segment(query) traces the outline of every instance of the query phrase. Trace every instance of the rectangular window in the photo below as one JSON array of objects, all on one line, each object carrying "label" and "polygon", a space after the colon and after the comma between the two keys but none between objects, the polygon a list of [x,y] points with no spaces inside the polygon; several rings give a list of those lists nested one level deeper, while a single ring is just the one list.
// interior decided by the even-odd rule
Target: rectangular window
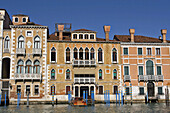
[{"label": "rectangular window", "polygon": [[66,93],[67,95],[70,90],[70,86],[66,86]]},{"label": "rectangular window", "polygon": [[139,75],[143,75],[143,66],[139,66]]},{"label": "rectangular window", "polygon": [[113,94],[119,93],[118,92],[118,86],[113,86],[114,91]]},{"label": "rectangular window", "polygon": [[17,85],[17,93],[20,93],[21,91],[21,85]]},{"label": "rectangular window", "polygon": [[129,75],[129,67],[128,66],[124,66],[124,75]]},{"label": "rectangular window", "polygon": [[128,55],[128,48],[123,48],[124,50],[124,55]]},{"label": "rectangular window", "polygon": [[162,89],[162,87],[158,87],[158,94],[161,95],[163,94]]},{"label": "rectangular window", "polygon": [[30,95],[30,85],[26,85],[26,96],[29,92]]},{"label": "rectangular window", "polygon": [[138,48],[138,55],[142,55],[142,48]]},{"label": "rectangular window", "polygon": [[99,86],[99,94],[103,94],[103,86]]},{"label": "rectangular window", "polygon": [[29,38],[30,37],[32,36],[32,31],[27,31],[26,34]]},{"label": "rectangular window", "polygon": [[147,48],[147,55],[151,55],[152,53],[151,52],[151,48]]},{"label": "rectangular window", "polygon": [[160,48],[156,48],[156,55],[160,55]]},{"label": "rectangular window", "polygon": [[126,87],[126,95],[130,95],[130,92],[129,87]]},{"label": "rectangular window", "polygon": [[39,85],[35,85],[35,95],[38,95],[39,93]]},{"label": "rectangular window", "polygon": [[144,95],[144,87],[139,87],[139,95]]},{"label": "rectangular window", "polygon": [[15,22],[18,22],[18,18],[15,18]]},{"label": "rectangular window", "polygon": [[162,75],[161,70],[161,66],[157,66],[157,75]]}]

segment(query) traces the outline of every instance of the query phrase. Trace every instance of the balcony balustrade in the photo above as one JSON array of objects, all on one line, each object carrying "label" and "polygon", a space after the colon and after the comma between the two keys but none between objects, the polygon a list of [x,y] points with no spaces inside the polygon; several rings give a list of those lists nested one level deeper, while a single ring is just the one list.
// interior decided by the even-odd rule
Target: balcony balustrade
[{"label": "balcony balustrade", "polygon": [[22,73],[24,74],[15,73],[15,77],[13,77],[17,80],[22,80],[20,79],[25,80],[31,80],[29,79],[34,80],[40,80],[41,78],[41,74],[32,74]]},{"label": "balcony balustrade", "polygon": [[41,48],[33,48],[33,54],[36,55],[41,55]]},{"label": "balcony balustrade", "polygon": [[129,75],[124,75],[124,82],[130,82],[131,80],[131,76]]},{"label": "balcony balustrade", "polygon": [[16,54],[25,54],[25,48],[16,48]]},{"label": "balcony balustrade", "polygon": [[163,75],[139,75],[139,76],[138,80],[142,82],[143,81],[147,81],[145,82],[150,81],[163,81]]},{"label": "balcony balustrade", "polygon": [[75,60],[74,58],[73,62],[73,66],[95,66],[96,64],[96,63],[95,59],[89,60]]},{"label": "balcony balustrade", "polygon": [[90,77],[92,78],[88,77],[75,77],[74,79],[74,83],[83,84],[87,84],[85,83],[90,84],[88,83],[94,84],[95,82],[95,78]]},{"label": "balcony balustrade", "polygon": [[9,49],[8,48],[4,48],[4,53],[9,53]]}]

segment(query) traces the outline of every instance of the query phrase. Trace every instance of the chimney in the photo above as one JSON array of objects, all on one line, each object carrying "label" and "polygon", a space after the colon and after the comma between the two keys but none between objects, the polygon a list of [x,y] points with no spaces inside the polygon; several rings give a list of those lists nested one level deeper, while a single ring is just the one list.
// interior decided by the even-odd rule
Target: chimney
[{"label": "chimney", "polygon": [[166,43],[166,39],[167,29],[162,29],[161,32],[163,39],[163,43]]},{"label": "chimney", "polygon": [[129,29],[130,36],[131,38],[131,42],[134,42],[134,37],[135,29]]},{"label": "chimney", "polygon": [[159,40],[161,40],[161,36],[159,36]]},{"label": "chimney", "polygon": [[105,37],[106,41],[109,41],[109,34],[111,26],[104,26]]},{"label": "chimney", "polygon": [[59,40],[63,40],[63,35],[64,25],[58,25],[59,36]]}]

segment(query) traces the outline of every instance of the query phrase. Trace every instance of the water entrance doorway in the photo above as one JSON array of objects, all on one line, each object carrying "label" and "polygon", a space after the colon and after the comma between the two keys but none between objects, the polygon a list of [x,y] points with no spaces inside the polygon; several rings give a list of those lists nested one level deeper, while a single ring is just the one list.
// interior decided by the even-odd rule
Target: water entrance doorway
[{"label": "water entrance doorway", "polygon": [[[81,86],[80,89],[80,97],[83,97],[83,91],[88,92],[88,97],[89,95],[89,87],[87,86]],[[85,96],[86,98],[86,95]]]}]

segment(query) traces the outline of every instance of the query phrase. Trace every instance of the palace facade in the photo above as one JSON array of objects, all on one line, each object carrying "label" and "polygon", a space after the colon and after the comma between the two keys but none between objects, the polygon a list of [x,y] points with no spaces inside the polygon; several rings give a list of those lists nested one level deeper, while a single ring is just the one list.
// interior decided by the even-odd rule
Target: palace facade
[{"label": "palace facade", "polygon": [[54,97],[60,101],[68,101],[68,92],[72,91],[72,97],[83,97],[83,91],[88,91],[89,97],[94,90],[95,100],[98,101],[104,101],[104,91],[109,90],[111,100],[116,101],[116,92],[123,91],[125,94],[125,87],[128,99],[130,99],[130,91],[129,87],[132,83],[132,90],[133,100],[137,100],[144,101],[146,94],[151,97],[159,97],[159,99],[164,100],[165,98],[165,88],[170,82],[169,70],[170,68],[170,41],[166,40],[166,36],[167,30],[161,30],[162,36],[163,37],[155,38],[134,35],[135,31],[134,29],[129,29],[130,35],[114,35],[113,40],[109,40],[110,26],[104,26],[105,38],[98,38],[96,31],[85,29],[72,30],[72,25],[69,23],[57,23],[55,26],[55,32],[49,36],[48,27],[31,22],[29,16],[20,14],[12,16],[12,20],[5,9],[0,9],[0,86],[2,98],[7,94],[7,97],[11,103],[17,102],[17,92],[21,93],[21,102],[27,101],[26,100],[28,92],[29,94],[30,101],[34,101],[47,102],[52,100],[52,85],[54,85]]}]

